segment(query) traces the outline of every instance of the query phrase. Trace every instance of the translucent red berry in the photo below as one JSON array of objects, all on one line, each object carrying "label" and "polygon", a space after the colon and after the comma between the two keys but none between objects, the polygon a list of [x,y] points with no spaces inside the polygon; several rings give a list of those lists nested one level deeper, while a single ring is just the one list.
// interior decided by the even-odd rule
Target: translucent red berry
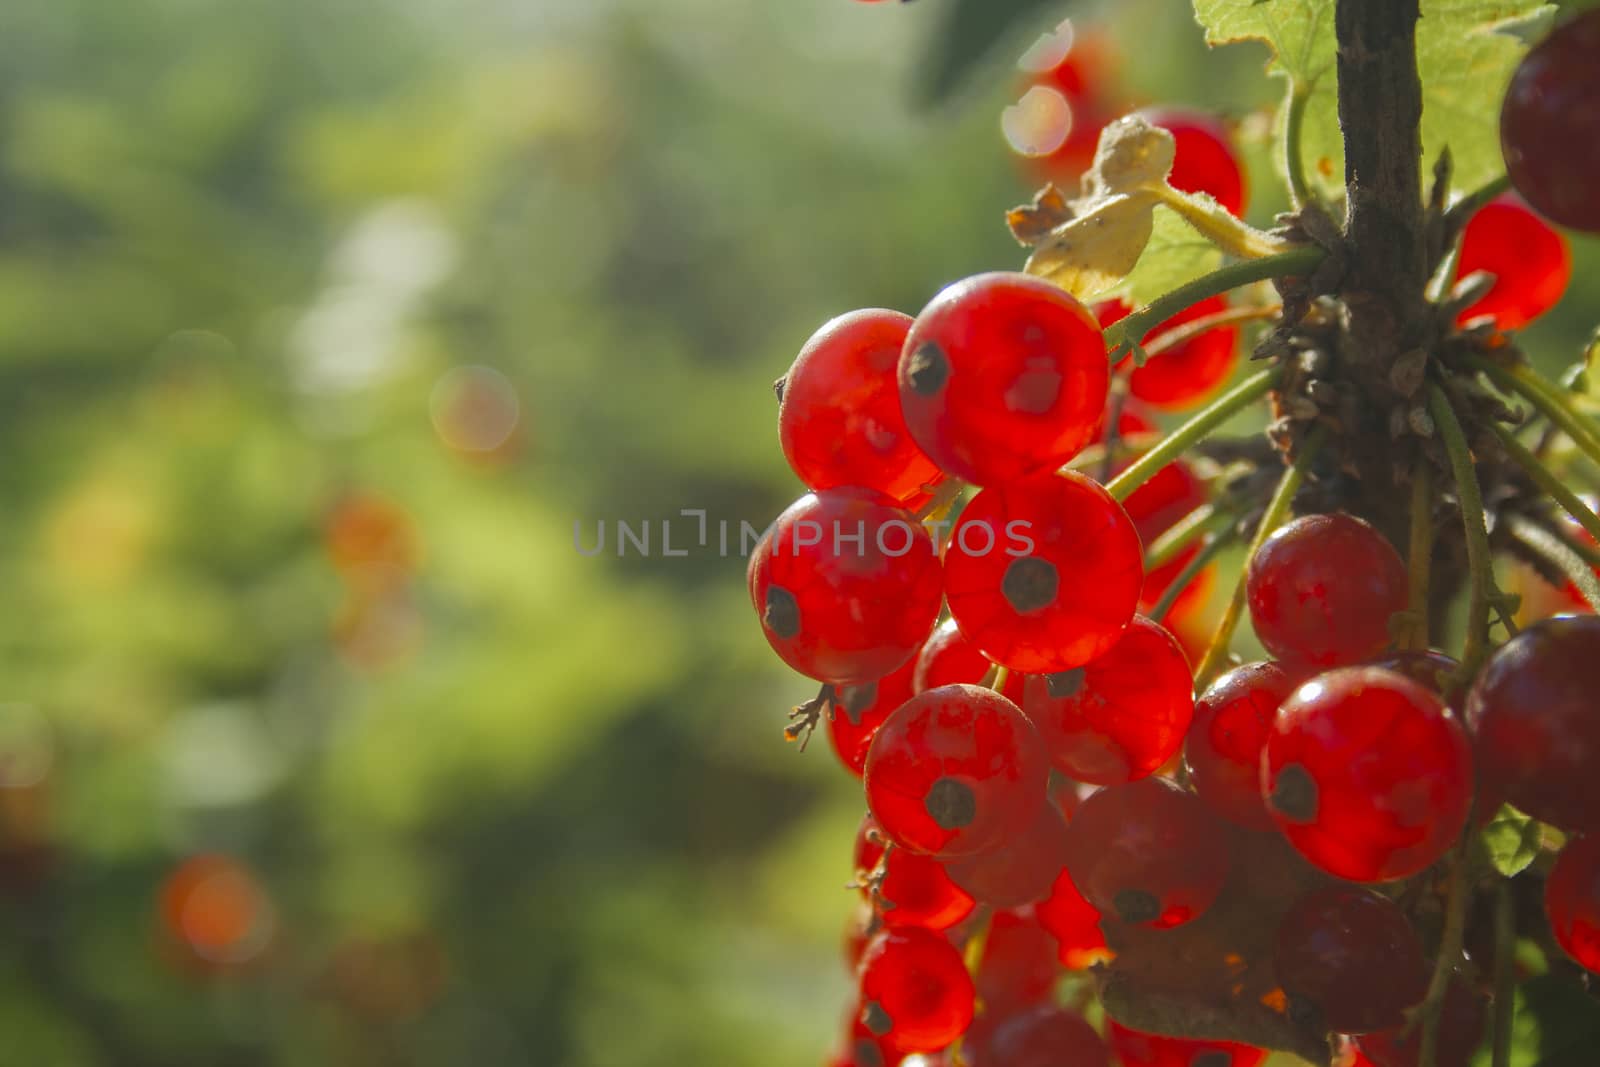
[{"label": "translucent red berry", "polygon": [[990,920],[975,978],[977,991],[987,1013],[1012,1011],[1022,1006],[1041,1002],[1052,997],[1060,973],[1055,939],[1039,922],[1031,906],[996,911]]},{"label": "translucent red berry", "polygon": [[1278,980],[1290,999],[1290,1015],[1342,1033],[1362,1034],[1405,1023],[1406,1011],[1421,1001],[1428,990],[1429,974],[1420,940],[1400,908],[1386,897],[1356,886],[1334,886],[1311,893],[1295,903],[1281,921],[1275,937],[1273,962]]},{"label": "translucent red berry", "polygon": [[[932,930],[944,930],[962,921],[973,911],[975,900],[951,879],[942,864],[932,857],[897,848],[886,850],[875,821],[870,814],[865,817],[858,833],[855,855],[858,882],[868,891],[885,927],[917,926]],[[869,885],[875,871],[880,875],[876,883]]]},{"label": "translucent red berry", "polygon": [[1552,932],[1561,948],[1576,962],[1590,971],[1600,974],[1600,838],[1580,836],[1570,840],[1558,855],[1545,886],[1545,908]]},{"label": "translucent red berry", "polygon": [[1405,676],[1418,683],[1444,700],[1451,691],[1450,682],[1460,666],[1459,661],[1437,650],[1429,649],[1421,651],[1396,651],[1370,661],[1365,665],[1386,669]]},{"label": "translucent red berry", "polygon": [[1399,555],[1382,534],[1360,519],[1342,513],[1301,516],[1273,532],[1247,565],[1248,604],[1254,629],[1262,644],[1277,658],[1325,667],[1352,664],[1379,653],[1391,643],[1388,626],[1391,615],[1405,609],[1407,601],[1407,571]]},{"label": "translucent red berry", "polygon": [[1160,108],[1140,112],[1147,121],[1172,133],[1175,143],[1175,160],[1167,181],[1179,191],[1208,193],[1234,216],[1242,216],[1247,203],[1247,183],[1231,135],[1217,119],[1204,113],[1172,108]]},{"label": "translucent red berry", "polygon": [[924,488],[941,482],[943,474],[912,440],[901,412],[896,371],[911,317],[881,308],[849,312],[826,323],[807,342],[780,384],[779,435],[784,455],[797,476],[812,491],[853,485],[877,490],[903,507],[918,508],[930,497]]},{"label": "translucent red berry", "polygon": [[1492,317],[1498,330],[1516,330],[1553,308],[1565,291],[1571,275],[1571,256],[1566,240],[1510,193],[1480,208],[1464,227],[1459,255],[1458,278],[1483,270],[1496,276],[1490,291],[1460,313],[1457,321],[1464,324],[1483,315]]},{"label": "translucent red berry", "polygon": [[1267,831],[1275,825],[1262,799],[1260,788],[1261,754],[1278,707],[1295,688],[1291,677],[1275,662],[1257,662],[1238,667],[1217,678],[1195,704],[1193,721],[1185,742],[1185,761],[1195,793],[1212,809],[1239,826]]},{"label": "translucent red berry", "polygon": [[837,687],[828,719],[828,732],[833,748],[841,763],[856,776],[861,776],[871,738],[882,721],[912,695],[912,686],[917,660],[912,659],[880,680],[857,685]]},{"label": "translucent red berry", "polygon": [[1100,912],[1125,922],[1168,928],[1195,919],[1213,903],[1226,879],[1229,863],[1228,839],[1221,823],[1194,797],[1166,780],[1152,777],[1100,790],[1085,800],[1068,827],[1068,869],[1073,883]]},{"label": "translucent red berry", "polygon": [[[1440,1013],[1434,1062],[1435,1067],[1469,1067],[1483,1039],[1486,1024],[1487,1008],[1486,998],[1464,980],[1456,978],[1448,985]],[[1357,1043],[1359,1052],[1371,1067],[1420,1067],[1422,1026],[1404,1025],[1361,1035]]]},{"label": "translucent red berry", "polygon": [[976,855],[947,860],[946,866],[953,881],[982,903],[997,908],[1019,907],[1041,899],[1049,894],[1055,881],[1066,865],[1066,822],[1055,804],[1044,803],[1026,829],[991,849]]},{"label": "translucent red berry", "polygon": [[946,548],[946,598],[960,628],[991,660],[1026,673],[1052,673],[1079,667],[1103,654],[1115,643],[1132,618],[1142,583],[1142,545],[1126,513],[1100,485],[1075,472],[1049,472],[981,491],[967,504]]},{"label": "translucent red berry", "polygon": [[987,1013],[974,1024],[972,1035],[963,1046],[964,1062],[970,1067],[1111,1067],[1110,1051],[1098,1034],[1084,1019],[1067,1009],[1051,1005],[1039,1005],[1016,1013],[997,1015]]},{"label": "translucent red berry", "polygon": [[1055,285],[1027,275],[999,272],[974,276],[945,289],[916,317],[899,364],[899,389],[905,420],[916,442],[946,472],[979,485],[992,485],[1060,466],[1093,440],[1107,394],[1109,371],[1099,324],[1077,300]]},{"label": "translucent red berry", "polygon": [[1506,167],[1514,187],[1537,211],[1559,224],[1590,232],[1600,232],[1600,199],[1594,195],[1594,176],[1600,172],[1600,112],[1593,103],[1600,95],[1600,67],[1594,60],[1600,53],[1600,11],[1587,11],[1566,21],[1523,58],[1506,91],[1500,118],[1500,136]]},{"label": "translucent red berry", "polygon": [[1467,716],[1474,734],[1475,749],[1485,786],[1528,814],[1571,832],[1600,833],[1600,707],[1594,696],[1600,689],[1600,616],[1586,615],[1551,619],[1532,625],[1495,652],[1468,693]]},{"label": "translucent red berry", "polygon": [[1313,864],[1339,877],[1360,882],[1388,881],[1416,874],[1442,857],[1460,835],[1473,799],[1473,761],[1465,730],[1437,696],[1409,678],[1379,668],[1361,667],[1324,672],[1302,685],[1280,706],[1262,752],[1262,790],[1274,819],[1296,849]]},{"label": "translucent red berry", "polygon": [[994,847],[1027,827],[1045,802],[1048,770],[1036,730],[1015,705],[990,689],[956,684],[927,691],[912,698],[885,721],[872,741],[866,764],[865,785],[869,807],[887,837],[905,848],[942,857],[968,855]]},{"label": "translucent red berry", "polygon": [[[925,690],[951,684],[982,685],[996,666],[958,629],[955,619],[947,619],[936,628],[916,658],[913,679],[913,692],[919,693]],[[1020,706],[1022,702],[1025,675],[1011,671],[999,692]]]},{"label": "translucent red berry", "polygon": [[929,536],[909,512],[890,506],[868,489],[837,489],[806,495],[788,508],[758,543],[748,566],[748,587],[768,641],[783,660],[800,673],[830,684],[856,685],[881,679],[911,659],[938,620],[941,585],[940,564]]},{"label": "translucent red berry", "polygon": [[959,951],[942,936],[917,927],[886,930],[875,937],[863,955],[860,974],[861,1022],[875,1036],[892,1039],[896,1046],[907,1051],[935,1051],[951,1043],[967,1029],[974,1012],[975,989]]},{"label": "translucent red berry", "polygon": [[1039,731],[1054,766],[1069,776],[1091,784],[1113,785],[1144,777],[1159,768],[1178,751],[1193,714],[1193,680],[1185,653],[1169,632],[1142,616],[1136,616],[1116,644],[1085,666],[1070,671],[1030,677],[1026,683],[1024,709]]},{"label": "translucent red berry", "polygon": [[1059,962],[1069,970],[1083,970],[1109,956],[1100,922],[1100,912],[1081,895],[1067,870],[1058,876],[1048,897],[1035,905],[1035,912],[1040,922],[1056,940]]},{"label": "translucent red berry", "polygon": [[1124,1067],[1258,1067],[1267,1057],[1267,1051],[1233,1042],[1167,1037],[1135,1031],[1110,1019],[1108,1026],[1108,1035],[1111,1046]]},{"label": "translucent red berry", "polygon": [[[1133,396],[1155,407],[1169,409],[1189,406],[1207,397],[1226,381],[1236,362],[1238,327],[1225,325],[1212,328],[1151,356],[1142,367],[1133,367],[1130,372],[1129,389]],[[1228,305],[1224,297],[1218,296],[1198,302],[1150,330],[1140,341],[1146,345],[1181,326],[1226,310]],[[1097,305],[1095,311],[1103,328],[1131,313],[1131,306],[1114,299]]]}]

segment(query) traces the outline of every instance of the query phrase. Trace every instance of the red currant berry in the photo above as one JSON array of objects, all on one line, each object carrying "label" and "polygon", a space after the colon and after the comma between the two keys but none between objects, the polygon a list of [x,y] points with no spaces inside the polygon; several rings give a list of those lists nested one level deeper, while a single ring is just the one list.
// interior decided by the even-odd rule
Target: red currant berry
[{"label": "red currant berry", "polygon": [[1387,898],[1359,887],[1335,886],[1314,892],[1296,902],[1282,920],[1275,936],[1274,964],[1279,981],[1290,998],[1290,1014],[1339,1032],[1363,1034],[1404,1023],[1405,1011],[1421,1001],[1427,992],[1429,976],[1420,940],[1400,908]]},{"label": "red currant berry", "polygon": [[1066,864],[1066,823],[1055,805],[1047,803],[1041,805],[1027,829],[1020,834],[981,854],[948,860],[947,868],[952,879],[975,898],[992,907],[1018,907],[1041,899],[1050,893],[1052,886]]},{"label": "red currant berry", "polygon": [[1153,773],[1178,750],[1193,714],[1193,679],[1183,650],[1168,631],[1142,616],[1137,615],[1119,640],[1106,652],[1080,669],[1027,679],[1024,710],[1039,731],[1054,766],[1080,781],[1103,785],[1121,784]]},{"label": "red currant berry", "polygon": [[912,685],[917,660],[913,659],[880,680],[859,685],[839,687],[835,693],[828,721],[828,731],[835,753],[847,770],[859,777],[863,774],[866,755],[872,736],[884,720],[913,694]]},{"label": "red currant berry", "polygon": [[[883,836],[869,813],[864,819],[858,832],[855,850],[857,881],[873,900],[884,926],[917,926],[932,930],[945,930],[964,920],[976,906],[973,897],[953,882],[938,860],[902,849],[886,850]],[[875,872],[882,874],[874,887],[869,884]]]},{"label": "red currant berry", "polygon": [[1212,116],[1187,110],[1166,108],[1143,111],[1142,116],[1152,124],[1167,130],[1173,135],[1175,143],[1175,160],[1167,181],[1172,187],[1181,191],[1209,194],[1234,216],[1242,216],[1247,202],[1247,182],[1231,137],[1225,127]]},{"label": "red currant berry", "polygon": [[[1441,1009],[1434,1063],[1436,1067],[1468,1067],[1483,1038],[1486,1022],[1486,998],[1463,980],[1455,979],[1448,985]],[[1358,1040],[1359,1051],[1373,1067],[1419,1067],[1422,1026],[1395,1027],[1363,1035]]]},{"label": "red currant berry", "polygon": [[975,1023],[970,1037],[963,1045],[964,1062],[970,1067],[1111,1067],[1110,1051],[1094,1029],[1079,1016],[1064,1008],[1046,1004],[1011,1014],[995,1014],[988,1012]]},{"label": "red currant berry", "polygon": [[1273,532],[1250,561],[1247,572],[1248,605],[1254,629],[1262,644],[1277,658],[1323,667],[1352,664],[1381,652],[1389,643],[1389,616],[1406,608],[1408,587],[1405,565],[1391,544],[1371,526],[1357,518],[1341,513],[1301,516]]},{"label": "red currant berry", "polygon": [[1446,699],[1451,678],[1460,668],[1459,661],[1439,651],[1430,649],[1423,651],[1397,651],[1373,660],[1365,665],[1392,671],[1410,678],[1442,699]]},{"label": "red currant berry", "polygon": [[1124,1067],[1258,1067],[1267,1057],[1267,1051],[1232,1042],[1212,1040],[1198,1040],[1155,1035],[1136,1031],[1110,1020],[1107,1028],[1111,1046]]},{"label": "red currant berry", "polygon": [[1261,786],[1274,820],[1305,859],[1336,876],[1358,882],[1386,881],[1414,875],[1440,859],[1462,832],[1473,799],[1473,758],[1463,726],[1436,696],[1406,677],[1377,668],[1359,667],[1326,672],[1303,684],[1280,706],[1263,749]]},{"label": "red currant berry", "polygon": [[947,857],[972,854],[995,846],[1028,827],[1045,801],[1048,770],[1036,730],[1014,704],[986,688],[953,684],[916,695],[888,718],[878,731],[868,752],[865,781],[868,805],[888,839],[912,851]]},{"label": "red currant berry", "polygon": [[1535,209],[1558,224],[1590,232],[1600,232],[1600,200],[1593,193],[1593,176],[1600,171],[1600,112],[1592,104],[1600,95],[1600,66],[1593,61],[1600,52],[1600,11],[1587,11],[1562,24],[1523,58],[1507,89],[1500,118],[1501,142],[1507,170],[1514,187]]},{"label": "red currant berry", "polygon": [[1553,618],[1533,625],[1498,649],[1467,694],[1467,716],[1474,733],[1475,749],[1486,787],[1528,814],[1570,832],[1600,832],[1600,712],[1594,696],[1600,684],[1600,617],[1590,615]]},{"label": "red currant berry", "polygon": [[[1135,367],[1130,371],[1129,388],[1133,396],[1155,407],[1169,409],[1189,406],[1211,394],[1225,382],[1236,361],[1238,332],[1236,326],[1218,326],[1154,355],[1141,367]],[[1198,302],[1155,327],[1140,342],[1146,344],[1185,324],[1227,310],[1226,298],[1218,296]],[[1113,300],[1096,305],[1097,317],[1103,328],[1125,317],[1133,309],[1123,301]]]},{"label": "red currant berry", "polygon": [[1109,377],[1103,337],[1093,317],[1075,298],[1055,285],[1027,275],[999,272],[975,276],[944,289],[915,320],[898,366],[902,410],[915,441],[944,471],[985,487],[1061,466],[1093,439],[1106,400]]},{"label": "red currant berry", "polygon": [[941,585],[939,561],[927,533],[910,513],[887,505],[870,490],[838,489],[804,496],[782,514],[757,545],[749,564],[748,585],[767,639],[779,656],[795,670],[826,683],[857,685],[883,678],[910,659],[937,622]]},{"label": "red currant berry", "polygon": [[1052,996],[1060,971],[1055,940],[1039,922],[1031,906],[995,912],[990,921],[975,979],[977,991],[987,1013],[1004,1012],[1047,1000]]},{"label": "red currant berry", "polygon": [[863,955],[860,976],[862,1005],[860,1019],[868,1031],[878,1038],[891,1038],[896,1046],[907,1051],[935,1051],[951,1043],[965,1031],[973,1018],[975,991],[960,952],[943,937],[918,927],[886,930],[873,939]]},{"label": "red currant berry", "polygon": [[784,455],[799,479],[813,491],[853,485],[874,489],[906,508],[918,508],[931,497],[925,487],[937,484],[944,476],[909,436],[900,407],[896,368],[912,318],[895,311],[866,308],[831,319],[811,337],[782,381],[778,431]]},{"label": "red currant berry", "polygon": [[1600,838],[1580,836],[1570,840],[1558,855],[1545,885],[1545,910],[1556,941],[1573,960],[1592,972],[1600,973]]},{"label": "red currant berry", "polygon": [[1110,957],[1100,925],[1100,912],[1082,896],[1066,870],[1057,877],[1049,895],[1034,907],[1040,922],[1056,940],[1059,963],[1071,970],[1083,970]]},{"label": "red currant berry", "polygon": [[1198,917],[1212,904],[1225,882],[1229,865],[1229,845],[1222,824],[1192,795],[1163,779],[1153,777],[1103,789],[1086,799],[1068,827],[1068,868],[1073,883],[1102,914],[1114,916],[1124,922],[1168,929]]},{"label": "red currant berry", "polygon": [[840,1047],[829,1060],[829,1067],[897,1067],[908,1059],[908,1052],[899,1046],[892,1035],[880,1037],[872,1033],[862,1020],[863,1006],[857,1001],[846,1016],[844,1038]]},{"label": "red currant berry", "polygon": [[[913,680],[913,694],[950,684],[982,685],[996,665],[982,654],[972,642],[961,633],[954,619],[946,619],[931,635],[916,659]],[[1024,674],[1011,672],[999,692],[1020,706],[1023,698]]]},{"label": "red currant berry", "polygon": [[1132,618],[1143,580],[1141,543],[1126,513],[1100,485],[1075,472],[1049,472],[979,492],[965,508],[946,549],[946,594],[951,612],[961,629],[991,660],[1026,673],[1051,673],[1077,668],[1105,653],[1121,635]]},{"label": "red currant berry", "polygon": [[1499,330],[1517,330],[1553,308],[1566,290],[1571,274],[1571,254],[1565,239],[1533,213],[1515,195],[1507,194],[1485,205],[1474,214],[1463,230],[1459,257],[1458,278],[1481,270],[1495,275],[1495,283],[1484,296],[1461,312],[1456,321],[1463,324],[1481,316],[1491,316]]},{"label": "red currant berry", "polygon": [[1295,688],[1290,676],[1275,662],[1257,662],[1238,667],[1217,678],[1196,703],[1194,717],[1185,744],[1185,761],[1195,793],[1215,811],[1236,824],[1255,830],[1270,830],[1276,826],[1260,796],[1260,756],[1278,707]]}]

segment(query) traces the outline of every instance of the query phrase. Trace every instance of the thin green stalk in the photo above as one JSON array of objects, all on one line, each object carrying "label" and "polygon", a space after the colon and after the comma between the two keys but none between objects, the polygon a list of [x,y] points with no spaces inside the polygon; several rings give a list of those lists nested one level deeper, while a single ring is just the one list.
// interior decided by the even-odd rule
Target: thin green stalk
[{"label": "thin green stalk", "polygon": [[1428,398],[1429,411],[1440,432],[1452,469],[1466,537],[1470,571],[1470,593],[1467,635],[1457,679],[1460,683],[1472,679],[1487,653],[1490,597],[1493,584],[1492,561],[1483,502],[1469,447],[1459,421],[1444,391],[1437,385],[1431,385]]},{"label": "thin green stalk", "polygon": [[1107,328],[1105,332],[1108,356],[1118,361],[1150,331],[1180,312],[1201,301],[1242,286],[1276,277],[1306,275],[1326,257],[1326,250],[1312,244],[1258,258],[1235,262],[1180,286]]},{"label": "thin green stalk", "polygon": [[1435,536],[1432,518],[1432,468],[1427,458],[1423,456],[1418,459],[1412,480],[1409,541],[1407,563],[1409,583],[1408,600],[1408,613],[1411,617],[1411,629],[1404,646],[1413,650],[1424,650],[1429,646],[1430,614],[1429,597],[1432,555]]},{"label": "thin green stalk", "polygon": [[1153,540],[1146,551],[1144,565],[1147,572],[1169,563],[1197,540],[1221,530],[1233,522],[1236,516],[1230,512],[1220,512],[1215,504],[1209,502],[1194,509]]},{"label": "thin green stalk", "polygon": [[1444,928],[1441,935],[1439,951],[1427,994],[1420,1010],[1422,1030],[1418,1061],[1419,1067],[1431,1067],[1435,1065],[1441,1014],[1451,975],[1462,954],[1470,886],[1471,846],[1476,838],[1470,825],[1463,832],[1459,845],[1454,849],[1446,907]]},{"label": "thin green stalk", "polygon": [[1272,317],[1282,311],[1282,304],[1246,305],[1232,307],[1187,321],[1154,337],[1148,345],[1143,346],[1147,360],[1185,343],[1204,333],[1223,326],[1234,325]]},{"label": "thin green stalk", "polygon": [[1181,569],[1148,614],[1148,618],[1159,623],[1164,619],[1176,601],[1201,572],[1233,539],[1227,530],[1212,535],[1206,539],[1194,557]]},{"label": "thin green stalk", "polygon": [[1520,516],[1508,517],[1507,524],[1513,535],[1567,577],[1583,597],[1596,611],[1600,611],[1600,580],[1585,559],[1560,538],[1535,522]]},{"label": "thin green stalk", "polygon": [[1302,133],[1304,112],[1310,95],[1297,79],[1291,82],[1285,122],[1285,169],[1289,190],[1294,207],[1299,208],[1311,202],[1311,195],[1304,168],[1302,148]]},{"label": "thin green stalk", "polygon": [[1465,195],[1449,208],[1445,216],[1446,232],[1454,232],[1464,225],[1469,218],[1490,201],[1510,188],[1510,181],[1508,175],[1502,174],[1474,191]]},{"label": "thin green stalk", "polygon": [[1569,405],[1568,394],[1551,387],[1535,374],[1525,370],[1509,370],[1480,357],[1472,356],[1467,358],[1469,365],[1485,374],[1503,391],[1517,395],[1525,400],[1569,436],[1579,448],[1595,462],[1600,464],[1600,430]]},{"label": "thin green stalk", "polygon": [[1121,501],[1162,468],[1202,440],[1235,414],[1266,393],[1277,380],[1279,369],[1272,366],[1243,380],[1199,412],[1105,485],[1113,497]]},{"label": "thin green stalk", "polygon": [[1510,1067],[1512,1030],[1514,1022],[1515,948],[1516,939],[1514,905],[1509,880],[1502,879],[1496,886],[1494,920],[1495,942],[1492,1067]]},{"label": "thin green stalk", "polygon": [[1596,541],[1600,543],[1600,518],[1573,492],[1529,450],[1518,441],[1509,430],[1497,423],[1491,421],[1490,426],[1499,438],[1508,455],[1529,475],[1540,488],[1558,502]]},{"label": "thin green stalk", "polygon": [[992,678],[989,684],[989,688],[996,692],[1001,692],[1005,687],[1009,680],[1009,668],[1002,665],[997,665]]},{"label": "thin green stalk", "polygon": [[[1327,434],[1326,426],[1318,425],[1303,443],[1294,463],[1284,472],[1261,518],[1250,544],[1246,560],[1253,558],[1267,538],[1288,517],[1293,499]],[[1233,633],[1243,613],[1246,595],[1245,575],[1248,571],[1247,563],[1242,569],[1235,589],[1196,673],[1196,690],[1202,690],[1211,681],[1218,668],[1226,659]]]}]

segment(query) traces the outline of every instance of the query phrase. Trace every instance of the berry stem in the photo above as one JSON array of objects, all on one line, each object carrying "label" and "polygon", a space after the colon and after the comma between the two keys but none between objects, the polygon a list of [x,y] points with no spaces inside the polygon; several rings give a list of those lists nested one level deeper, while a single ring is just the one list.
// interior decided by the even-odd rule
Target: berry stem
[{"label": "berry stem", "polygon": [[1321,263],[1327,253],[1321,247],[1306,245],[1264,256],[1232,263],[1184,284],[1125,317],[1105,330],[1108,357],[1117,362],[1138,344],[1141,337],[1175,315],[1201,301],[1245,285],[1277,277],[1305,275]]},{"label": "berry stem", "polygon": [[1465,225],[1468,219],[1486,204],[1510,188],[1510,178],[1503,174],[1459,199],[1446,211],[1444,218],[1444,233],[1447,240],[1452,240]]},{"label": "berry stem", "polygon": [[1178,573],[1146,616],[1155,622],[1160,623],[1186,588],[1198,575],[1233,539],[1226,531],[1208,536],[1196,554]]},{"label": "berry stem", "polygon": [[1194,319],[1161,334],[1144,347],[1146,359],[1153,358],[1198,336],[1218,327],[1269,318],[1281,312],[1281,304],[1249,305],[1233,307]]},{"label": "berry stem", "polygon": [[1246,378],[1203,409],[1105,485],[1115,499],[1122,501],[1157,472],[1206,437],[1234,415],[1265,394],[1278,379],[1280,369],[1272,366]]},{"label": "berry stem", "polygon": [[1502,392],[1515,394],[1525,400],[1569,436],[1593,462],[1600,463],[1600,431],[1571,406],[1567,395],[1545,382],[1536,374],[1524,368],[1508,369],[1477,356],[1467,356],[1469,366],[1486,374]]},{"label": "berry stem", "polygon": [[1311,93],[1298,81],[1292,80],[1285,115],[1285,173],[1292,203],[1297,210],[1311,202],[1312,198],[1306,178],[1301,149],[1304,112]]},{"label": "berry stem", "polygon": [[[1305,474],[1327,435],[1327,427],[1319,424],[1304,441],[1294,462],[1283,474],[1259,522],[1250,544],[1246,560],[1254,557],[1271,533],[1288,518],[1294,496],[1304,479]],[[1248,561],[1240,574],[1228,604],[1196,673],[1196,691],[1203,691],[1226,660],[1232,637],[1245,608]]]},{"label": "berry stem", "polygon": [[1507,519],[1508,528],[1515,537],[1565,575],[1594,610],[1600,611],[1600,580],[1587,562],[1561,539],[1537,523],[1524,517],[1513,515]]},{"label": "berry stem", "polygon": [[1600,543],[1600,518],[1528,449],[1519,442],[1509,430],[1497,423],[1490,421],[1489,426],[1499,438],[1508,455],[1530,476],[1541,489],[1557,501],[1596,541]]},{"label": "berry stem", "polygon": [[1514,904],[1509,881],[1502,878],[1496,886],[1494,908],[1495,949],[1493,1011],[1492,1067],[1510,1067],[1512,1028],[1514,1021],[1515,952],[1516,938]]},{"label": "berry stem", "polygon": [[1230,511],[1221,511],[1212,503],[1206,503],[1190,512],[1153,541],[1146,554],[1145,567],[1148,572],[1170,562],[1196,540],[1220,533],[1228,528],[1238,516]]},{"label": "berry stem", "polygon": [[1446,905],[1445,920],[1437,958],[1427,994],[1419,1011],[1422,1029],[1417,1067],[1435,1067],[1441,1012],[1455,965],[1462,955],[1470,883],[1471,847],[1475,839],[1470,823],[1454,851]]},{"label": "berry stem", "polygon": [[1429,644],[1429,595],[1432,553],[1434,544],[1432,467],[1425,456],[1418,460],[1412,479],[1411,510],[1407,565],[1409,581],[1408,594],[1408,613],[1411,617],[1411,628],[1404,646],[1414,650],[1425,650]]},{"label": "berry stem", "polygon": [[1455,412],[1442,388],[1436,384],[1429,387],[1428,399],[1429,411],[1438,427],[1450,462],[1466,537],[1470,572],[1470,592],[1467,634],[1456,682],[1459,686],[1473,678],[1487,653],[1490,600],[1493,587],[1492,560],[1483,501],[1469,446]]}]

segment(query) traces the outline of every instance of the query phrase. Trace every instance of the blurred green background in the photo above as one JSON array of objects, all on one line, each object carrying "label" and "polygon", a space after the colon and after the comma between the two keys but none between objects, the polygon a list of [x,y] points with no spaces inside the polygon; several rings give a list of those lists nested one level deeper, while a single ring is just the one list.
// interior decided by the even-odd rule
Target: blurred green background
[{"label": "blurred green background", "polygon": [[[1018,89],[995,71],[954,105],[919,111],[906,91],[943,7],[814,0],[57,0],[0,5],[0,964],[0,1064],[816,1064],[833,1040],[847,985],[838,950],[860,792],[821,741],[802,756],[780,739],[785,710],[808,691],[768,653],[745,599],[742,560],[695,547],[686,557],[579,556],[573,525],[673,518],[676,548],[695,527],[680,508],[762,527],[798,490],[777,449],[770,384],[822,320],[858,305],[916,310],[945,281],[1021,261],[1000,217],[1030,186],[1001,137],[997,115]],[[1131,99],[1178,99],[1237,118],[1247,142],[1276,94],[1252,48],[1208,56],[1178,0],[1133,0],[1107,16]],[[1582,290],[1540,332],[1566,360],[1598,288],[1583,265]],[[1258,222],[1274,210],[1262,146],[1252,142]]]}]

